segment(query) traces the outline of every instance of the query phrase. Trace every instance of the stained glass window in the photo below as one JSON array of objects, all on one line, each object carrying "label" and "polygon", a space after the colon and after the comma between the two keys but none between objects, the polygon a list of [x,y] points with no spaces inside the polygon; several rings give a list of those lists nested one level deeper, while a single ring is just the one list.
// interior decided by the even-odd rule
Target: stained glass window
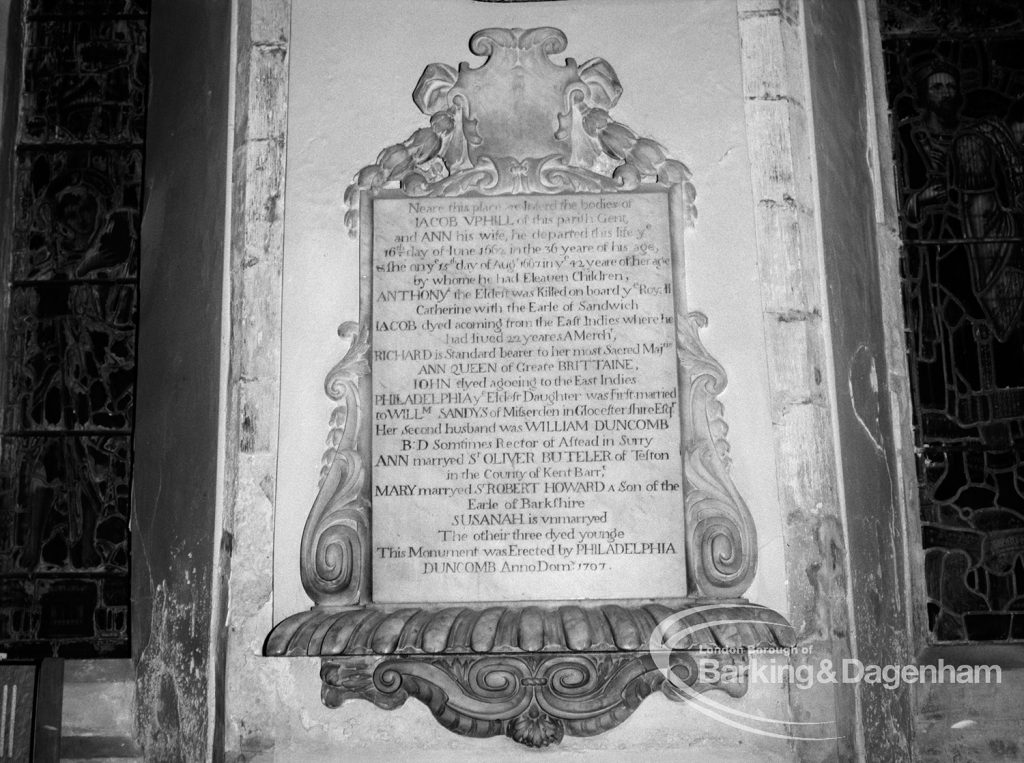
[{"label": "stained glass window", "polygon": [[15,152],[13,202],[5,212],[13,216],[6,333],[0,342],[4,355],[3,396],[0,400],[0,650],[19,656],[124,656],[128,655],[129,526],[142,173],[147,73],[148,3],[143,0],[27,0],[21,22],[23,52]]},{"label": "stained glass window", "polygon": [[902,269],[910,371],[913,394],[930,637],[939,642],[1024,640],[1024,244],[1024,6],[1014,0],[958,1],[885,0],[881,3],[885,60],[897,169],[903,243]]}]

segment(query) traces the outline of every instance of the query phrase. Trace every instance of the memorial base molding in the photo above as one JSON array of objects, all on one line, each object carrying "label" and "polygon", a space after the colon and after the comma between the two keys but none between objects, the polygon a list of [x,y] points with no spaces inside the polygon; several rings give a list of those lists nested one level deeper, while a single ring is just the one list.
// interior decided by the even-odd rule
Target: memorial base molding
[{"label": "memorial base molding", "polygon": [[[663,603],[636,605],[601,603],[554,606],[496,606],[316,608],[287,618],[271,632],[264,649],[268,656],[321,656],[321,701],[332,709],[351,699],[366,700],[383,709],[396,709],[411,697],[423,701],[440,724],[454,733],[474,737],[506,736],[531,748],[560,743],[564,736],[594,736],[623,723],[649,694],[659,691],[673,701],[687,701],[714,688],[737,698],[747,690],[745,668],[750,650],[775,650],[795,645],[795,631],[779,613],[744,600],[684,600],[676,608]],[[726,679],[703,683],[697,660],[712,674]]]}]

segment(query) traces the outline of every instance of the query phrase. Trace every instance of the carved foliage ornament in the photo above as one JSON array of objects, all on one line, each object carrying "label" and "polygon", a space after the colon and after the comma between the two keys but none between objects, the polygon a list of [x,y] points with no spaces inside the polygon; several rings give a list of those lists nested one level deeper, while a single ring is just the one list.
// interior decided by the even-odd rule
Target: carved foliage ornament
[{"label": "carved foliage ornament", "polygon": [[579,65],[570,57],[560,66],[548,58],[566,49],[567,39],[562,30],[546,27],[526,30],[489,28],[476,32],[469,41],[472,53],[489,57],[485,65],[473,70],[464,62],[457,68],[439,62],[427,66],[412,95],[417,107],[430,118],[429,126],[416,130],[405,141],[386,147],[372,164],[360,170],[346,192],[346,223],[353,235],[358,221],[359,193],[397,183],[410,196],[492,195],[516,193],[603,192],[634,189],[642,183],[681,184],[691,220],[697,216],[692,204],[695,194],[686,165],[667,157],[665,149],[654,140],[641,137],[609,115],[623,89],[610,63],[598,57]]},{"label": "carved foliage ornament", "polygon": [[[440,722],[454,732],[475,736],[503,734],[532,747],[559,742],[564,734],[591,736],[620,723],[648,694],[659,689],[678,701],[711,687],[697,686],[694,672],[683,669],[681,683],[652,662],[652,645],[665,620],[690,611],[702,637],[664,647],[675,667],[693,663],[687,651],[703,646],[738,649],[792,645],[793,629],[779,614],[739,599],[753,580],[757,556],[756,530],[749,511],[729,476],[729,448],[720,395],[727,382],[723,367],[708,354],[697,333],[708,321],[701,313],[687,313],[679,293],[676,318],[685,488],[684,506],[688,581],[678,581],[683,599],[675,611],[661,604],[627,607],[612,603],[544,608],[534,606],[430,607],[389,610],[371,605],[370,566],[369,427],[364,419],[370,408],[368,327],[346,322],[338,332],[351,346],[326,379],[326,394],[338,404],[332,414],[319,491],[304,528],[300,563],[302,584],[316,606],[277,625],[264,645],[266,654],[323,656],[323,701],[331,707],[356,696],[393,709],[412,696],[426,703]],[[483,66],[430,64],[419,80],[412,99],[430,121],[404,141],[385,148],[374,163],[360,170],[345,195],[349,231],[370,225],[369,211],[359,204],[381,190],[399,188],[409,196],[536,194],[627,191],[643,184],[667,186],[687,225],[696,217],[689,171],[653,140],[640,137],[609,115],[622,92],[616,73],[604,59],[556,64],[549,57],[566,49],[566,37],[559,29],[483,29],[472,36],[470,50],[489,59]],[[718,601],[720,623],[693,604]],[[737,695],[746,687],[723,687]]]}]

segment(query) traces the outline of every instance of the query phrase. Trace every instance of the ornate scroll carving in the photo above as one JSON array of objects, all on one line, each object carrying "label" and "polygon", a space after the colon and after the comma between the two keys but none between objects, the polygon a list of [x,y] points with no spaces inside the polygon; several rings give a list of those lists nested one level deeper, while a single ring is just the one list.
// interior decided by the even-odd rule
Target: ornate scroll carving
[{"label": "ornate scroll carving", "polygon": [[690,593],[703,597],[733,597],[742,595],[753,580],[757,561],[756,529],[748,508],[729,477],[730,458],[724,410],[718,396],[726,386],[726,372],[704,347],[697,332],[708,323],[705,314],[694,312],[677,318],[677,347],[680,369],[680,391],[682,395],[687,561]]},{"label": "ornate scroll carving", "polygon": [[[793,630],[778,614],[757,606],[735,601],[718,607],[713,615],[706,606],[675,611],[660,605],[634,607],[488,608],[411,609],[387,613],[370,610],[350,610],[325,613],[318,622],[305,621],[286,638],[268,645],[268,651],[298,646],[323,655],[327,640],[340,656],[324,658],[321,671],[323,703],[332,708],[352,699],[367,700],[384,709],[400,707],[410,696],[423,702],[441,724],[455,733],[476,737],[504,735],[526,746],[541,747],[560,742],[564,735],[591,736],[619,725],[655,690],[675,701],[686,701],[695,693],[717,688],[739,697],[746,692],[746,683],[700,684],[694,650],[702,647],[700,661],[745,665],[747,648],[784,648],[796,642]],[[665,645],[665,628],[682,635],[675,647]],[[662,645],[660,657],[650,650]]]},{"label": "ornate scroll carving", "polygon": [[505,735],[525,746],[541,747],[559,743],[565,734],[588,737],[615,727],[628,717],[648,695],[659,688],[665,679],[649,660],[634,654],[606,654],[461,657],[409,660],[399,657],[380,659],[369,668],[355,669],[341,661],[325,660],[321,671],[324,703],[333,707],[352,697],[366,699],[387,710],[399,706],[410,696],[426,704],[440,724],[459,734],[475,737]]},{"label": "ornate scroll carving", "polygon": [[375,162],[359,171],[345,193],[346,223],[354,236],[358,218],[359,192],[397,184],[409,196],[452,196],[471,192],[481,194],[596,192],[632,189],[643,183],[681,184],[691,221],[696,217],[690,172],[682,163],[668,157],[664,148],[652,139],[641,137],[609,115],[623,91],[613,67],[601,57],[579,64],[570,57],[560,67],[548,58],[565,50],[567,41],[561,30],[545,27],[533,29],[483,29],[471,37],[470,50],[489,59],[478,69],[437,63],[427,66],[414,91],[413,101],[431,121],[402,142],[384,148]]},{"label": "ornate scroll carving", "polygon": [[304,527],[300,553],[300,574],[304,590],[318,606],[353,604],[369,601],[369,502],[366,464],[358,446],[363,405],[369,370],[367,328],[348,321],[339,328],[339,336],[353,339],[343,359],[328,374],[324,385],[327,395],[338,403],[331,416],[328,447],[323,456],[319,492]]},{"label": "ornate scroll carving", "polygon": [[792,647],[796,634],[784,618],[771,610],[739,600],[714,605],[681,604],[678,610],[661,604],[542,607],[517,606],[385,609],[379,608],[320,608],[288,618],[271,633],[265,648],[266,654],[322,656],[322,701],[331,708],[353,699],[367,700],[384,709],[396,709],[411,697],[424,702],[441,725],[456,733],[477,737],[503,735],[534,748],[560,742],[564,735],[591,736],[621,724],[651,692],[660,690],[672,701],[688,701],[694,694],[717,688],[739,697],[746,691],[746,683],[700,684],[695,654],[704,662],[746,664],[746,650]]}]

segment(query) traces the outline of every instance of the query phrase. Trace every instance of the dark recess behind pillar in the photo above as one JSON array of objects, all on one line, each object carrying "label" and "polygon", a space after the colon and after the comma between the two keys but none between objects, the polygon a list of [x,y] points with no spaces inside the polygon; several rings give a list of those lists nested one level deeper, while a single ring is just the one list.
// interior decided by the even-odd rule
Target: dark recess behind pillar
[{"label": "dark recess behind pillar", "polygon": [[179,0],[154,3],[151,25],[151,91],[147,146],[146,205],[141,236],[147,255],[142,267],[139,369],[134,497],[133,652],[138,663],[137,710],[140,743],[146,758],[205,760],[214,703],[209,702],[211,630],[222,626],[211,622],[214,554],[220,534],[215,525],[222,294],[228,155],[231,2],[224,0]]},{"label": "dark recess behind pillar", "polygon": [[[858,660],[878,665],[907,664],[910,658],[906,611],[902,512],[893,479],[896,469],[888,389],[883,316],[879,291],[878,246],[875,234],[873,183],[868,164],[867,130],[875,127],[868,119],[862,31],[857,3],[810,0],[804,4],[818,176],[826,278],[834,361],[849,561],[855,583],[851,588]],[[872,760],[904,759],[910,756],[911,738],[894,730],[913,728],[909,692],[862,685],[860,694],[866,755]]]}]

